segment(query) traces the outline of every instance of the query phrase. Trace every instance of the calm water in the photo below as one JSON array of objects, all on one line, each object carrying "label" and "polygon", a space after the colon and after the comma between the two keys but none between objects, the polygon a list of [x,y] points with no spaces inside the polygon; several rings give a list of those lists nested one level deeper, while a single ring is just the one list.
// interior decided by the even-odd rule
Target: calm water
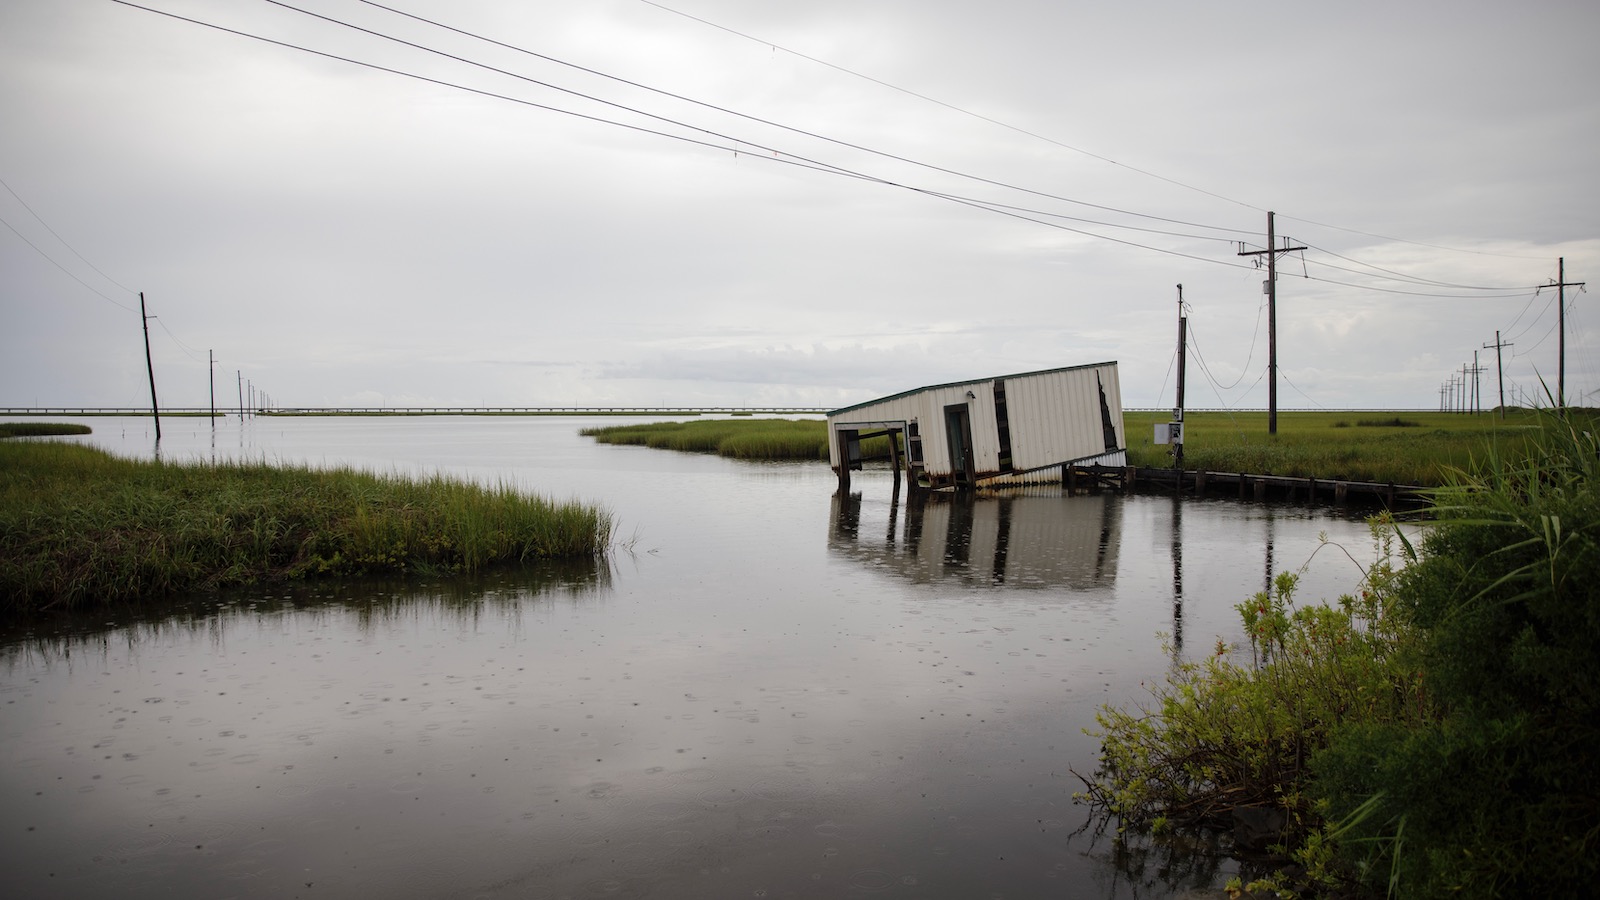
[{"label": "calm water", "polygon": [[[600,502],[618,516],[620,546],[606,565],[500,572],[476,579],[342,583],[184,599],[148,616],[114,612],[50,631],[0,636],[0,888],[7,897],[1163,897],[1220,885],[1229,867],[1169,870],[1079,832],[1087,813],[1070,796],[1095,765],[1096,742],[1083,734],[1099,704],[1133,702],[1181,656],[1198,656],[1239,637],[1231,605],[1263,587],[1269,574],[1306,565],[1305,598],[1348,591],[1360,573],[1342,554],[1317,551],[1319,531],[1369,560],[1365,524],[1302,508],[1044,491],[971,501],[893,497],[887,473],[866,473],[842,499],[825,464],[745,464],[704,456],[598,445],[576,433],[589,419],[262,419],[210,430],[202,419],[164,421],[163,459],[242,457],[509,481],[551,496]],[[132,457],[152,455],[149,420],[92,419],[89,442]]]}]

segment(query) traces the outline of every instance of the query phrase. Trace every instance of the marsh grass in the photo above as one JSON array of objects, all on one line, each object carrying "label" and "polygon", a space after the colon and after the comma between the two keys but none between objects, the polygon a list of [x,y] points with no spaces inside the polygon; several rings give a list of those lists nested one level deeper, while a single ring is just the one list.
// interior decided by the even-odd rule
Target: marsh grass
[{"label": "marsh grass", "polygon": [[[1405,417],[1393,416],[1354,418],[1349,413],[1295,412],[1279,413],[1279,435],[1268,435],[1265,412],[1193,412],[1186,417],[1185,469],[1431,486],[1442,485],[1447,471],[1463,470],[1492,455],[1523,452],[1538,429],[1535,412],[1511,409],[1504,421],[1494,414],[1407,413]],[[828,459],[826,421],[741,418],[585,428],[582,433],[605,443],[628,444],[691,452],[705,452],[752,460],[813,460]],[[1130,465],[1162,469],[1173,465],[1167,447],[1152,444],[1151,425],[1171,419],[1169,413],[1140,411],[1124,413]],[[886,439],[864,441],[863,454],[871,458],[888,454]],[[1573,411],[1573,416],[1596,418],[1592,411]]]},{"label": "marsh grass", "polygon": [[0,439],[14,437],[38,437],[84,435],[92,433],[88,426],[72,423],[30,422],[0,422]]},{"label": "marsh grass", "polygon": [[[586,428],[581,433],[603,443],[640,446],[689,452],[715,453],[723,456],[748,460],[824,460],[828,458],[826,422],[818,420],[767,419],[742,419],[738,421],[724,420],[701,420],[690,422],[666,422]],[[864,452],[871,456],[873,449],[870,441],[864,445]],[[887,440],[880,440],[882,453],[887,453]]]},{"label": "marsh grass", "polygon": [[[1205,412],[1186,415],[1185,469],[1428,486],[1442,486],[1449,471],[1466,470],[1492,455],[1524,453],[1538,432],[1538,413],[1530,410],[1508,410],[1507,419],[1491,413],[1475,414],[1408,412],[1405,417],[1361,418],[1351,427],[1352,415],[1340,412],[1280,412],[1278,435],[1268,435],[1265,412]],[[1152,443],[1152,424],[1171,420],[1167,412],[1126,412],[1124,416],[1130,465],[1163,468],[1173,465],[1168,447]],[[1595,411],[1574,410],[1572,415],[1594,419]]]},{"label": "marsh grass", "polygon": [[434,476],[420,479],[262,463],[180,464],[126,460],[92,448],[58,442],[0,443],[0,593],[7,611],[70,607],[271,580],[354,574],[472,572],[495,563],[603,555],[614,528],[609,513],[596,507],[533,497],[505,484],[488,487]]}]

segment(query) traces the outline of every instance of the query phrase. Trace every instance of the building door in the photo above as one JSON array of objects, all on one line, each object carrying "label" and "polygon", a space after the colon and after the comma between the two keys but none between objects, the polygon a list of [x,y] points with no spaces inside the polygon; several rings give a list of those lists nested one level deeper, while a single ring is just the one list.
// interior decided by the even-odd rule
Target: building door
[{"label": "building door", "polygon": [[970,413],[968,407],[964,404],[945,406],[945,417],[946,433],[949,446],[953,477],[956,484],[971,485],[975,482],[975,464],[973,452]]}]

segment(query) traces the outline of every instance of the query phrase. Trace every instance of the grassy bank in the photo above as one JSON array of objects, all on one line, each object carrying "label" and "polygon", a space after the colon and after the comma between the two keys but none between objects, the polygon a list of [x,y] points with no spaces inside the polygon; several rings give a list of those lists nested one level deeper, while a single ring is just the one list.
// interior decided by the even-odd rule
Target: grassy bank
[{"label": "grassy bank", "polygon": [[[1468,468],[1488,455],[1492,447],[1502,454],[1523,452],[1537,430],[1538,412],[1512,409],[1505,420],[1488,413],[1477,415],[1429,412],[1280,412],[1278,435],[1268,435],[1266,412],[1193,412],[1186,417],[1185,469],[1433,486],[1442,484],[1445,471]],[[1130,465],[1145,467],[1172,467],[1169,447],[1152,443],[1152,425],[1172,418],[1168,412],[1129,412],[1124,415]],[[1574,415],[1594,418],[1594,411],[1574,411]]]},{"label": "grassy bank", "polygon": [[[1279,414],[1279,434],[1268,436],[1266,412],[1192,412],[1186,419],[1185,465],[1186,469],[1432,486],[1441,485],[1447,471],[1465,469],[1492,453],[1521,453],[1537,430],[1537,412],[1513,409],[1506,420],[1490,414],[1359,412],[1288,412]],[[715,453],[741,459],[827,460],[826,424],[823,420],[720,419],[589,428],[581,432],[605,443],[642,445],[662,449]],[[1167,412],[1126,412],[1124,418],[1131,466],[1171,468],[1170,448],[1152,443],[1152,424],[1171,420]],[[866,441],[863,452],[870,457],[888,453],[885,441]],[[1593,421],[1595,411],[1573,411],[1573,415]]]},{"label": "grassy bank", "polygon": [[0,422],[0,438],[84,435],[93,432],[88,426],[71,423],[32,422]]},{"label": "grassy bank", "polygon": [[736,421],[719,419],[688,422],[661,422],[632,425],[586,428],[580,432],[602,443],[645,446],[658,449],[710,453],[745,460],[826,460],[828,456],[826,424],[824,420],[742,419]]},{"label": "grassy bank", "polygon": [[1133,831],[1223,830],[1266,877],[1230,891],[1254,890],[1254,896],[1448,898],[1584,896],[1600,876],[1600,578],[1600,447],[1592,430],[1550,417],[1514,452],[1483,459],[1435,493],[1432,524],[1416,549],[1391,528],[1379,527],[1380,551],[1363,584],[1334,604],[1297,604],[1294,574],[1280,574],[1274,588],[1238,605],[1250,654],[1242,659],[1220,641],[1213,656],[1178,666],[1144,709],[1106,708],[1100,716],[1101,766],[1081,796]]},{"label": "grassy bank", "polygon": [[603,553],[613,528],[608,512],[573,502],[556,503],[503,486],[490,488],[438,477],[414,479],[343,470],[242,463],[176,464],[121,459],[96,449],[57,442],[0,443],[0,595],[8,612],[91,605],[225,585],[326,575],[470,571],[498,562],[595,556]]}]

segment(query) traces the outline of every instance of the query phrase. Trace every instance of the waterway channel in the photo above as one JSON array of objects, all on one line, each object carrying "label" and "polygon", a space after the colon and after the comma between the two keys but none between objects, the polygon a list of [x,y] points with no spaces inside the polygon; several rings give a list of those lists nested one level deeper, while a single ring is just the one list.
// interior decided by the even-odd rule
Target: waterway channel
[{"label": "waterway channel", "polygon": [[[1045,490],[971,500],[894,494],[887,472],[861,472],[843,498],[826,463],[766,464],[595,443],[577,430],[616,418],[367,417],[164,422],[163,460],[245,458],[476,478],[606,505],[618,520],[617,545],[605,563],[492,572],[478,577],[272,586],[0,633],[0,875],[6,897],[523,898],[1214,896],[1232,863],[1133,856],[1094,836],[1072,794],[1095,766],[1094,714],[1102,703],[1133,704],[1174,664],[1241,639],[1233,608],[1276,572],[1304,568],[1302,598],[1330,597],[1353,588],[1361,571],[1323,537],[1368,563],[1372,547],[1364,521],[1328,509]],[[86,442],[132,457],[155,453],[149,419],[90,418]]]}]

